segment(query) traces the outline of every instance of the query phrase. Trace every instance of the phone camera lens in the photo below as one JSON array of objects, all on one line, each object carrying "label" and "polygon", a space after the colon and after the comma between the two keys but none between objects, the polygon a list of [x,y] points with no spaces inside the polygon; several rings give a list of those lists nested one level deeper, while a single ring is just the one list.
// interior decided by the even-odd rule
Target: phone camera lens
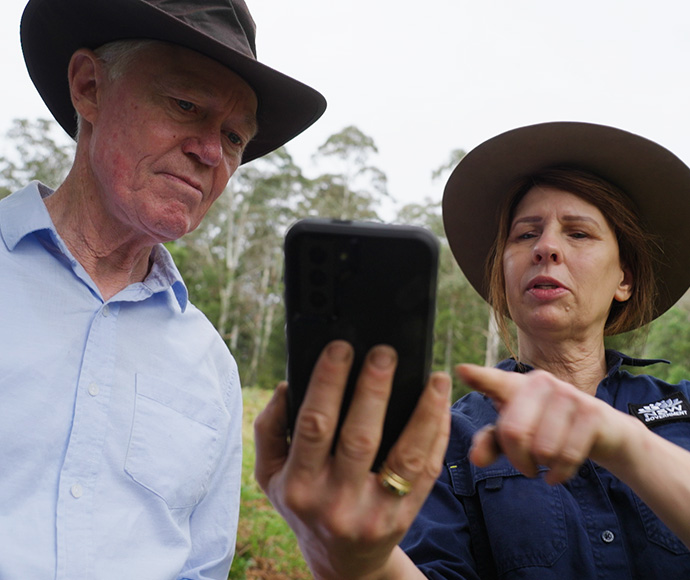
[{"label": "phone camera lens", "polygon": [[314,269],[310,271],[309,279],[312,285],[317,286],[322,286],[327,282],[327,277],[323,270]]},{"label": "phone camera lens", "polygon": [[310,302],[313,307],[317,308],[321,308],[325,306],[327,302],[326,295],[322,292],[318,291],[314,291],[310,293]]}]

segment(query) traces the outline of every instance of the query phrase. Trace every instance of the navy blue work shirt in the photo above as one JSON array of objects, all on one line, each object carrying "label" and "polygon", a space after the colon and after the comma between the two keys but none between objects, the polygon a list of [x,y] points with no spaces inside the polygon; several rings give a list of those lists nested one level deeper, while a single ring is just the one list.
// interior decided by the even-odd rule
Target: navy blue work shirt
[{"label": "navy blue work shirt", "polygon": [[[508,579],[568,580],[602,579],[611,580],[690,579],[690,551],[627,486],[602,467],[589,460],[582,465],[577,475],[564,484],[549,486],[542,477],[526,478],[503,457],[489,467],[479,468],[469,462],[468,457],[472,436],[480,427],[496,422],[497,413],[490,399],[478,393],[470,393],[453,405],[451,438],[446,457],[446,465],[432,492],[401,545],[421,570],[431,579]],[[642,366],[656,362],[630,358],[615,351],[607,351],[608,374],[598,386],[596,396],[620,411],[635,415],[656,433],[686,449],[690,449],[689,382],[672,385],[647,375],[635,376],[621,369],[622,365]],[[504,370],[518,370],[514,360],[505,360],[497,366]]]}]

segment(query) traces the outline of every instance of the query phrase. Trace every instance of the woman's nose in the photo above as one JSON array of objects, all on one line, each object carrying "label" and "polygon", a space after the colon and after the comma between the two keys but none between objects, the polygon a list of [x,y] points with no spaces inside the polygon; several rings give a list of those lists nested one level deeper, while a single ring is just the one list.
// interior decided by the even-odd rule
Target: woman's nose
[{"label": "woman's nose", "polygon": [[562,254],[561,250],[554,236],[543,234],[534,246],[532,254],[533,260],[536,263],[541,263],[545,261],[550,261],[554,263],[558,263],[561,260]]}]

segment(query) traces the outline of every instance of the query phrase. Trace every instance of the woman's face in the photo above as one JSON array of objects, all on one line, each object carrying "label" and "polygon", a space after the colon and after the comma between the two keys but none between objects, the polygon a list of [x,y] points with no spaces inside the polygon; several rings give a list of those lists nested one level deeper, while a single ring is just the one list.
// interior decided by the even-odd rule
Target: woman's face
[{"label": "woman's face", "polygon": [[540,186],[530,189],[516,207],[503,256],[507,303],[511,317],[522,335],[568,339],[576,339],[587,336],[602,337],[612,300],[625,301],[631,296],[631,274],[620,263],[618,243],[613,231],[599,209],[576,195],[552,187]]}]

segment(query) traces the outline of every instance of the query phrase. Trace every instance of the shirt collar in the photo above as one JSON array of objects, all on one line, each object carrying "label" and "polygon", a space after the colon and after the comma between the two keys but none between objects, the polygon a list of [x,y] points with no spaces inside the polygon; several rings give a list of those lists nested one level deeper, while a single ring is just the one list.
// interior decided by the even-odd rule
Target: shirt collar
[{"label": "shirt collar", "polygon": [[[74,264],[74,259],[57,232],[45,205],[42,199],[52,194],[53,190],[34,180],[24,188],[3,199],[0,203],[0,234],[9,251],[13,251],[23,238],[34,233],[44,232],[49,235],[53,244]],[[151,255],[151,269],[143,283],[153,294],[171,289],[183,313],[188,305],[188,292],[181,275],[168,251],[161,243],[153,247]]]},{"label": "shirt collar", "polygon": [[[607,376],[611,376],[620,369],[623,365],[627,366],[640,367],[648,366],[653,364],[662,363],[670,364],[670,361],[663,359],[648,359],[631,357],[615,350],[606,349]],[[496,367],[503,370],[525,373],[534,369],[531,366],[523,363],[518,363],[514,358],[502,360]]]},{"label": "shirt collar", "polygon": [[153,292],[162,291],[171,288],[182,311],[184,312],[188,304],[188,291],[180,273],[170,253],[161,243],[153,247],[150,260],[152,265],[149,273],[143,283]]},{"label": "shirt collar", "polygon": [[52,190],[36,181],[34,181],[22,189],[3,199],[0,205],[0,234],[9,250],[13,251],[19,242],[27,235],[41,231],[48,231],[55,242],[58,236],[42,198],[52,194]]}]

